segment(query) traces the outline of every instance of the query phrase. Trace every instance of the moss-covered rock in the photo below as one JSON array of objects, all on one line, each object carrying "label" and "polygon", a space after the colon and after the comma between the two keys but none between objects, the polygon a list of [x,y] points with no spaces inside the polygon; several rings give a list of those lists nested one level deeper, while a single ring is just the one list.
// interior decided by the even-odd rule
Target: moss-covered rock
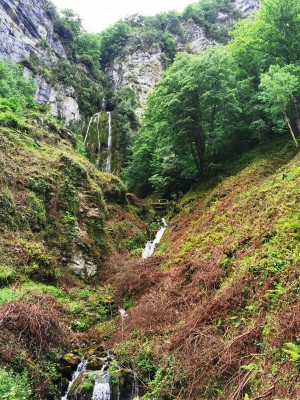
[{"label": "moss-covered rock", "polygon": [[63,358],[64,363],[72,367],[73,368],[77,366],[81,361],[81,358],[79,356],[72,353],[67,353]]}]

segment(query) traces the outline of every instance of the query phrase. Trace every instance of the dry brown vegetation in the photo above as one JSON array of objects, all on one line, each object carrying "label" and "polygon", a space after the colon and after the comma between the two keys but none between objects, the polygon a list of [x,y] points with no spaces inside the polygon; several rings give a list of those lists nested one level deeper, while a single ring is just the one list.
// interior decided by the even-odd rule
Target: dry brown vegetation
[{"label": "dry brown vegetation", "polygon": [[[283,152],[268,156],[244,170],[236,176],[227,179],[214,189],[192,193],[185,197],[171,222],[166,238],[161,247],[161,255],[146,262],[128,266],[113,278],[118,300],[127,295],[131,295],[137,304],[129,312],[125,332],[126,341],[134,340],[131,332],[138,332],[151,340],[158,362],[166,367],[162,354],[172,355],[174,370],[172,388],[162,392],[159,398],[243,400],[246,393],[252,400],[281,398],[294,399],[299,398],[299,368],[283,350],[286,342],[300,343],[299,302],[300,289],[299,214],[300,159],[297,155],[288,166],[282,167],[286,159]],[[128,351],[133,359],[138,354],[128,344]],[[114,340],[115,344],[123,341],[119,332]]]}]

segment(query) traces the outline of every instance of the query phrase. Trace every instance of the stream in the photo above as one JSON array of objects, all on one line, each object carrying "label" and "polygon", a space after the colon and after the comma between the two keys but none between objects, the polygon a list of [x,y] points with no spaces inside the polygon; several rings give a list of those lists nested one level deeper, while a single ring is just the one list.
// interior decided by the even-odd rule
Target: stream
[{"label": "stream", "polygon": [[161,226],[160,228],[156,234],[155,239],[152,241],[148,241],[145,246],[144,250],[142,254],[142,258],[145,259],[149,258],[154,253],[156,245],[159,244],[166,229],[168,225],[167,224],[165,218],[162,218],[161,222]]},{"label": "stream", "polygon": [[[113,382],[109,373],[107,370],[112,359],[109,353],[107,353],[106,358],[102,358],[103,362],[102,368],[97,371],[91,371],[89,368],[89,359],[82,359],[73,373],[65,393],[61,398],[61,400],[83,400],[88,398],[91,400],[128,400],[135,399],[139,394],[139,384],[137,374],[133,371],[125,370],[125,382],[127,377],[127,387],[129,380],[130,393],[126,392],[127,389],[121,387],[119,379],[117,384]],[[150,257],[154,252],[156,247],[160,242],[167,227],[168,226],[165,218],[161,218],[160,227],[155,236],[154,240],[147,242],[141,257],[145,260]],[[86,380],[91,373],[94,374],[94,382],[92,392],[86,397],[87,393],[83,391],[82,394],[80,388],[84,386]],[[124,319],[127,315],[125,310],[121,309],[118,311],[120,312],[123,324]],[[110,166],[108,160],[107,167]]]},{"label": "stream", "polygon": [[135,371],[119,366],[111,375],[109,368],[115,359],[108,351],[96,353],[81,360],[76,369],[73,373],[68,385],[65,389],[65,393],[61,395],[61,400],[132,400],[138,397],[140,388],[138,377]]}]

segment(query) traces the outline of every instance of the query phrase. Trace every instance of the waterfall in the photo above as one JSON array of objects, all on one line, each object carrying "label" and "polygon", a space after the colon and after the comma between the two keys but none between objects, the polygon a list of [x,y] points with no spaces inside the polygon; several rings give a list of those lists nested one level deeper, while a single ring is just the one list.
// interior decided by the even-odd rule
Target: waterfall
[{"label": "waterfall", "polygon": [[[84,139],[83,144],[87,152],[89,159],[94,163],[97,168],[105,172],[110,173],[112,172],[112,155],[113,151],[112,122],[112,116],[111,112],[107,111],[107,127],[108,128],[104,129],[104,122],[101,121],[102,112],[100,111],[92,116],[89,121],[85,135]],[[106,158],[103,158],[104,152],[101,153],[101,141],[105,140],[103,134],[106,138],[106,133],[107,131],[107,151]],[[102,134],[101,131],[105,131]]]},{"label": "waterfall", "polygon": [[142,254],[142,258],[145,259],[146,259],[151,256],[154,252],[155,250],[155,246],[160,243],[162,237],[167,227],[167,224],[165,218],[162,218],[161,223],[162,221],[162,225],[161,227],[156,234],[154,241],[148,241],[145,246],[145,248]]},{"label": "waterfall", "polygon": [[139,397],[139,386],[138,377],[136,373],[137,372],[133,372],[134,375],[132,388],[132,392],[131,396],[133,400],[134,399],[138,397]]},{"label": "waterfall", "polygon": [[[85,148],[86,147],[91,125],[93,122],[97,122],[98,141],[98,146],[100,142],[100,146],[101,145],[100,140],[99,121],[100,123],[101,112],[94,114],[91,118],[89,122],[83,144]],[[100,152],[100,147],[99,150]]]},{"label": "waterfall", "polygon": [[72,385],[75,380],[79,375],[82,371],[86,371],[88,362],[87,360],[82,360],[80,364],[78,365],[76,370],[73,374],[72,376],[72,380],[69,383],[69,385],[66,392],[64,396],[61,397],[61,400],[67,400],[67,397]]},{"label": "waterfall", "polygon": [[107,112],[108,116],[108,126],[109,130],[108,135],[108,145],[107,158],[106,163],[105,172],[110,173],[111,173],[111,169],[112,153],[112,131],[111,116],[111,112]]},{"label": "waterfall", "polygon": [[110,377],[108,373],[104,373],[103,375],[100,375],[96,377],[96,379],[93,391],[92,400],[110,400],[111,395],[110,382]]},{"label": "waterfall", "polygon": [[99,125],[100,123],[101,113],[102,112],[98,113],[97,122],[97,130],[98,144],[98,148],[97,146],[98,151],[98,155],[96,163],[97,168],[99,168],[100,160],[101,143],[100,131],[100,127]]}]

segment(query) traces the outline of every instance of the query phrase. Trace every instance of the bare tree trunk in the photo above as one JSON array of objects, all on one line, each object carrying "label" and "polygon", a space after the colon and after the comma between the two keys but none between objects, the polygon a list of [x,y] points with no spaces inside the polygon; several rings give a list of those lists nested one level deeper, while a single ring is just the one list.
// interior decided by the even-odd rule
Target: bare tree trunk
[{"label": "bare tree trunk", "polygon": [[300,133],[300,115],[297,102],[297,98],[292,94],[291,95],[294,108],[294,110],[296,118],[296,122],[298,133],[299,135]]},{"label": "bare tree trunk", "polygon": [[290,132],[291,134],[297,149],[299,149],[299,144],[294,133],[289,119],[287,115],[286,114],[285,112],[284,115],[284,116],[290,130]]}]

